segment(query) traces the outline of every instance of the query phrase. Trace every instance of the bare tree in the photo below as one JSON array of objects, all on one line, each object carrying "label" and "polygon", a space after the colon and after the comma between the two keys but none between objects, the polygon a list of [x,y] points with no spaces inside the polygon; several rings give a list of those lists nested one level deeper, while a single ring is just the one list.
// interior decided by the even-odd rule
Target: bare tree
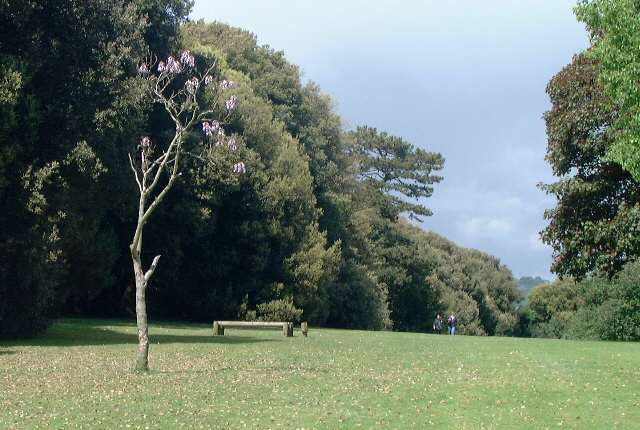
[{"label": "bare tree", "polygon": [[[237,153],[238,145],[235,138],[226,136],[223,128],[237,104],[237,97],[232,95],[225,100],[224,95],[234,84],[226,80],[220,81],[213,76],[215,64],[208,67],[204,73],[198,73],[195,58],[189,51],[184,51],[179,58],[170,57],[165,61],[150,61],[139,66],[138,71],[146,84],[153,101],[163,107],[175,125],[174,137],[163,147],[156,146],[148,136],[142,137],[135,157],[129,156],[130,165],[134,173],[139,192],[137,225],[130,246],[136,289],[136,317],[139,343],[135,368],[142,371],[148,370],[149,343],[146,300],[147,288],[160,260],[160,255],[156,255],[149,267],[145,271],[142,260],[143,231],[151,216],[180,177],[185,157],[192,157],[204,163],[213,162],[218,148],[223,147],[231,153]],[[192,148],[187,148],[188,137],[200,123],[206,139]],[[237,159],[232,169],[235,174],[245,173],[245,164]]]}]

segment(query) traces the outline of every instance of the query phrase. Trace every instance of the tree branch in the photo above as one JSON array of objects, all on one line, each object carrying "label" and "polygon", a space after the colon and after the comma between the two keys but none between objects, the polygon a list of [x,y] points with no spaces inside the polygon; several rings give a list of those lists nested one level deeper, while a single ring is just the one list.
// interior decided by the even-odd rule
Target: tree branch
[{"label": "tree branch", "polygon": [[133,170],[136,182],[139,188],[140,193],[144,192],[143,191],[143,188],[138,176],[138,173],[135,167],[130,153],[128,155],[130,163],[131,169]]},{"label": "tree branch", "polygon": [[159,166],[152,183],[147,190],[150,194],[154,190],[158,182],[162,172],[164,169],[168,161],[170,155],[176,146],[176,143],[180,141],[182,138],[180,131],[174,137],[171,142],[169,146],[164,153],[162,161]]},{"label": "tree branch", "polygon": [[158,205],[161,203],[167,193],[172,187],[173,183],[177,177],[182,175],[178,173],[171,176],[168,182],[162,190],[153,201],[146,210],[142,218],[143,225],[149,218]]},{"label": "tree branch", "polygon": [[144,275],[145,283],[148,283],[156,269],[157,266],[160,258],[161,258],[161,255],[156,255],[158,256],[155,256],[149,269]]}]

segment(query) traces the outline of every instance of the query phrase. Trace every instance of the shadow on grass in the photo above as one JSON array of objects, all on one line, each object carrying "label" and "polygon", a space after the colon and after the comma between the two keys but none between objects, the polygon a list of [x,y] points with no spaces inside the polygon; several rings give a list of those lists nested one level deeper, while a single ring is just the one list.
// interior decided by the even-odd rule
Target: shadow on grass
[{"label": "shadow on grass", "polygon": [[[57,347],[90,346],[127,344],[137,344],[138,340],[134,324],[111,321],[71,320],[62,320],[57,322],[44,334],[36,338],[15,340],[1,343],[7,346],[48,346]],[[213,336],[212,329],[210,335],[193,334],[194,331],[202,331],[206,326],[197,327],[192,325],[159,323],[160,324],[150,324],[150,339],[151,345],[161,344],[186,344],[190,343],[203,344],[225,344],[229,345],[279,341],[274,338],[259,338],[248,336]],[[167,329],[171,330],[171,334],[155,332]],[[128,328],[130,332],[123,332]],[[185,334],[179,334],[182,330]]]},{"label": "shadow on grass", "polygon": [[17,354],[16,353],[16,351],[10,350],[0,350],[0,356],[7,355]]}]

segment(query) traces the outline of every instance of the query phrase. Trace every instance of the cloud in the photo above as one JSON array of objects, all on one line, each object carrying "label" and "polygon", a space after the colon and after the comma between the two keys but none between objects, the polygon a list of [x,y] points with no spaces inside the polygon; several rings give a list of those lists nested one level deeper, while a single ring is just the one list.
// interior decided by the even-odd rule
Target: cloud
[{"label": "cloud", "polygon": [[510,220],[503,218],[479,217],[473,217],[463,222],[459,227],[463,234],[472,238],[500,238],[512,233],[514,229],[513,224]]}]

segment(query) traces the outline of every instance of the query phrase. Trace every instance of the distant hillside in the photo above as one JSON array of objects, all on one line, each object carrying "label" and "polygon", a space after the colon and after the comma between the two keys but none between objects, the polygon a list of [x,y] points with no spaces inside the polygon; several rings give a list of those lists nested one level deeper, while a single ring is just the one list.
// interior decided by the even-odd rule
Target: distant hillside
[{"label": "distant hillside", "polygon": [[550,281],[539,277],[524,276],[518,279],[517,284],[518,282],[518,287],[525,297],[527,297],[531,289],[541,284],[547,283]]}]

